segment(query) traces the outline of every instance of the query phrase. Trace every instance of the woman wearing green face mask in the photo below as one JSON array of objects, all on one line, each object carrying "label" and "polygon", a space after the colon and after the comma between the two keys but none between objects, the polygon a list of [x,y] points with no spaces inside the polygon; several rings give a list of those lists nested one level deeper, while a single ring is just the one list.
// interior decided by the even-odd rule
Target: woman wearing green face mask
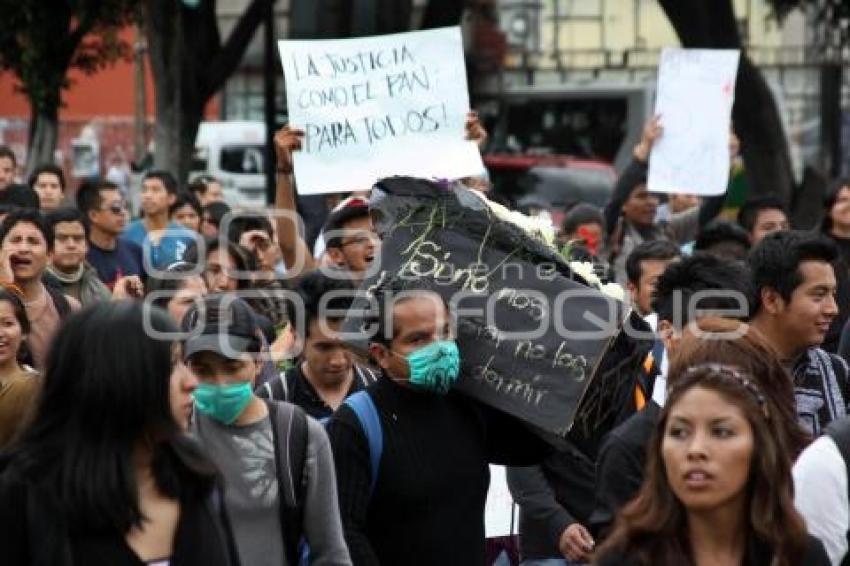
[{"label": "woman wearing green face mask", "polygon": [[[260,370],[259,358],[261,343],[254,312],[243,300],[228,295],[211,295],[203,298],[203,304],[192,306],[183,319],[183,329],[192,333],[185,342],[183,352],[188,368],[200,382],[194,392],[195,412],[192,429],[224,477],[227,488],[224,501],[242,564],[281,564],[295,566],[298,562],[299,544],[303,536],[309,545],[312,562],[346,566],[350,561],[342,534],[336,495],[336,486],[330,447],[323,427],[293,405],[262,400],[253,393],[254,383]],[[292,514],[289,494],[297,490],[304,514]],[[291,456],[299,445],[305,448],[300,462]],[[302,489],[293,477],[302,477],[307,485]]]}]

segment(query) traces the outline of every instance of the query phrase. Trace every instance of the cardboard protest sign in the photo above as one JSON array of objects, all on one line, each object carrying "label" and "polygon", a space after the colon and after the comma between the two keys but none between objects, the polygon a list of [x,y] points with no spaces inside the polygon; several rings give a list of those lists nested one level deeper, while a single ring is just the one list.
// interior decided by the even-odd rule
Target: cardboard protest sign
[{"label": "cardboard protest sign", "polygon": [[[362,284],[368,298],[378,300],[404,290],[425,288],[439,293],[456,319],[456,337],[461,353],[461,376],[454,388],[489,405],[517,417],[536,428],[559,437],[565,437],[578,418],[587,434],[613,422],[611,413],[631,391],[635,371],[648,347],[623,338],[622,323],[628,311],[625,305],[586,285],[553,248],[527,234],[523,229],[496,216],[483,198],[458,185],[448,188],[421,180],[397,178],[382,181],[375,190],[373,212],[383,239],[379,268]],[[348,333],[364,328],[363,315],[350,314],[343,329]],[[621,344],[617,360],[605,359],[612,344]],[[604,380],[598,368],[614,369]],[[593,398],[593,406],[581,408],[585,398]],[[357,304],[352,314],[367,307]]]},{"label": "cardboard protest sign", "polygon": [[688,49],[668,48],[662,51],[657,87],[655,113],[661,116],[663,134],[653,145],[649,163],[648,190],[655,192],[712,195],[723,194],[727,188],[730,167],[729,142],[731,110],[734,98],[735,81],[740,53],[735,50]]},{"label": "cardboard protest sign", "polygon": [[291,40],[278,42],[286,83],[287,104],[290,123],[306,131],[302,149],[293,156],[298,193],[312,194],[369,189],[380,178],[395,175],[412,175],[428,178],[455,178],[481,174],[484,169],[477,146],[464,138],[464,123],[469,103],[460,27],[454,27],[390,35],[336,40]]}]

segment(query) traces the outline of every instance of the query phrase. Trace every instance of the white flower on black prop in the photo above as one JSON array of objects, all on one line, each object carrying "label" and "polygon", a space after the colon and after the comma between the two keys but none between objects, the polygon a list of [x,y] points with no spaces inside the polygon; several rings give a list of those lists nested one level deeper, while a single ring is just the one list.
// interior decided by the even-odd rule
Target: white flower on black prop
[{"label": "white flower on black prop", "polygon": [[512,211],[502,205],[491,200],[477,191],[470,190],[469,193],[474,195],[480,199],[487,207],[490,212],[499,219],[507,222],[519,228],[529,236],[545,244],[550,248],[554,248],[555,242],[555,230],[550,221],[544,218],[532,217],[526,215],[518,211]]},{"label": "white flower on black prop", "polygon": [[601,279],[597,276],[593,264],[589,262],[583,262],[573,261],[569,263],[570,269],[579,276],[590,286],[598,290],[607,296],[623,302],[625,301],[625,293],[623,288],[619,285],[615,283],[602,283]]}]

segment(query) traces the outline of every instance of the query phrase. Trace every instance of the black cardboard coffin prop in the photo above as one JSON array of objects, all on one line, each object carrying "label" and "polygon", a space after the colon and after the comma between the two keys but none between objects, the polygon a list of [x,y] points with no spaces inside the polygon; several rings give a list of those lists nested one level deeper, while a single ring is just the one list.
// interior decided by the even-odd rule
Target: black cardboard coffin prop
[{"label": "black cardboard coffin prop", "polygon": [[[461,353],[461,375],[455,389],[516,417],[538,429],[544,436],[569,437],[575,444],[593,456],[600,437],[624,418],[623,409],[633,391],[635,375],[652,342],[636,340],[623,332],[623,319],[648,332],[639,317],[630,318],[626,305],[587,285],[556,251],[513,224],[497,217],[479,196],[458,185],[448,187],[427,181],[400,177],[382,180],[374,189],[371,209],[375,224],[383,239],[381,254],[360,289],[375,301],[403,290],[428,288],[442,295],[456,321],[456,337]],[[345,322],[346,332],[363,331],[366,325],[358,310],[368,310],[366,299],[361,298]],[[353,346],[365,347],[365,341],[353,340]]]}]

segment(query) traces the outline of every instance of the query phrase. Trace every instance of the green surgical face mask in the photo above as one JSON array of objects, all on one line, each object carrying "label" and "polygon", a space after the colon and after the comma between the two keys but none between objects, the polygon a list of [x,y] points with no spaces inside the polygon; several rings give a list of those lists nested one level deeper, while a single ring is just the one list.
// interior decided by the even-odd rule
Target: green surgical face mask
[{"label": "green surgical face mask", "polygon": [[452,340],[437,340],[404,356],[408,364],[410,376],[409,381],[412,386],[420,389],[442,394],[446,394],[459,377],[460,363],[459,351],[456,342]]},{"label": "green surgical face mask", "polygon": [[245,409],[250,402],[253,394],[251,384],[247,382],[232,384],[219,385],[205,384],[199,384],[193,393],[195,405],[199,412],[224,424],[229,425],[233,423]]}]

